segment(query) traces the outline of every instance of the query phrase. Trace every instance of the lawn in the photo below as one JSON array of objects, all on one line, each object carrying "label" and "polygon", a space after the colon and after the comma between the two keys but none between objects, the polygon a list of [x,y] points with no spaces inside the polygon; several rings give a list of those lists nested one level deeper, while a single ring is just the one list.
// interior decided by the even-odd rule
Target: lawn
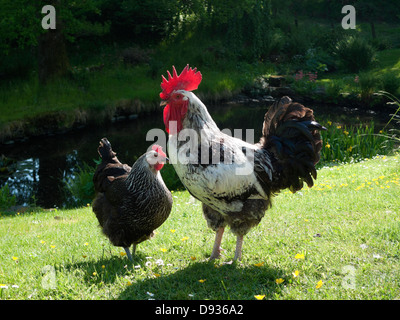
[{"label": "lawn", "polygon": [[295,194],[285,191],[276,196],[273,205],[260,224],[245,237],[242,262],[230,263],[234,254],[235,238],[230,232],[226,232],[222,245],[224,249],[222,259],[208,262],[214,237],[202,216],[201,205],[185,191],[173,192],[174,204],[170,218],[158,229],[154,238],[139,245],[134,264],[130,263],[121,248],[113,247],[101,233],[90,206],[71,210],[59,209],[51,211],[37,210],[8,214],[3,212],[0,218],[0,253],[0,299],[238,299],[307,299],[400,299],[400,215],[400,154],[392,156],[379,156],[371,160],[319,169],[317,184],[312,189],[304,189]]}]

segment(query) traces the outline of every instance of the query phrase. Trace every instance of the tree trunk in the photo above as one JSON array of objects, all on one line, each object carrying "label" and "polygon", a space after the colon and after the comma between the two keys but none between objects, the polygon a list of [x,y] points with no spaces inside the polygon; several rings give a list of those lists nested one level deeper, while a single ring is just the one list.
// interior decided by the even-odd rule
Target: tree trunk
[{"label": "tree trunk", "polygon": [[374,39],[376,39],[376,35],[375,26],[373,21],[370,21],[371,31],[373,40]]},{"label": "tree trunk", "polygon": [[69,67],[69,60],[67,54],[64,37],[62,31],[62,26],[58,21],[56,29],[49,29],[44,33],[39,36],[38,47],[38,67],[39,83],[44,84],[51,79],[65,75]]}]

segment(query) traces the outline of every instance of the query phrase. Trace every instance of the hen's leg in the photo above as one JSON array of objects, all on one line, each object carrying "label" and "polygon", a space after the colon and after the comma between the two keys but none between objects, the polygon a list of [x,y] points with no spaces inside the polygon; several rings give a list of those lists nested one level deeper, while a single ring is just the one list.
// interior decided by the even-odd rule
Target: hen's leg
[{"label": "hen's leg", "polygon": [[133,262],[133,258],[130,252],[129,247],[124,247],[125,253],[126,251],[127,256],[131,262]]},{"label": "hen's leg", "polygon": [[211,260],[216,259],[220,257],[221,247],[220,247],[224,231],[224,227],[220,227],[216,232],[215,240],[212,253],[210,257]]},{"label": "hen's leg", "polygon": [[243,237],[243,235],[239,236],[237,236],[236,248],[235,253],[234,260],[241,260],[242,254]]}]

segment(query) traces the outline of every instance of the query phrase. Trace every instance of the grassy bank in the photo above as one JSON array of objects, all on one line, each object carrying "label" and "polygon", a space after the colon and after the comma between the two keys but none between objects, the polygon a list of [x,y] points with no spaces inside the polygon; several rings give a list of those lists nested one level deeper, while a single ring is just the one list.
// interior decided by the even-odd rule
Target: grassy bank
[{"label": "grassy bank", "polygon": [[[111,121],[112,117],[147,114],[159,109],[161,73],[166,74],[166,69],[159,70],[160,75],[153,77],[149,74],[149,67],[145,65],[132,67],[121,64],[106,67],[99,71],[89,71],[84,68],[72,70],[71,78],[59,79],[44,86],[40,86],[35,76],[27,80],[22,80],[0,87],[0,142],[22,137],[66,130],[80,125],[95,124]],[[209,103],[230,98],[237,93],[261,71],[252,70],[244,76],[237,68],[221,71],[204,68],[202,72],[204,81],[197,93],[204,101]],[[266,70],[265,65],[261,70]]]},{"label": "grassy bank", "polygon": [[395,299],[400,297],[399,257],[400,251],[399,193],[400,189],[400,155],[390,157],[382,156],[358,163],[319,169],[317,185],[310,189],[305,189],[295,194],[283,192],[274,199],[273,209],[269,210],[259,226],[253,229],[245,238],[242,263],[226,264],[233,258],[235,239],[228,231],[223,242],[224,253],[220,260],[211,263],[207,259],[211,251],[214,234],[207,227],[201,213],[201,205],[186,192],[174,192],[174,205],[170,217],[157,231],[155,238],[139,245],[135,263],[129,263],[121,248],[113,247],[101,233],[90,207],[69,210],[21,212],[1,215],[0,232],[3,236],[0,245],[0,299],[253,299],[257,296],[264,299]]}]

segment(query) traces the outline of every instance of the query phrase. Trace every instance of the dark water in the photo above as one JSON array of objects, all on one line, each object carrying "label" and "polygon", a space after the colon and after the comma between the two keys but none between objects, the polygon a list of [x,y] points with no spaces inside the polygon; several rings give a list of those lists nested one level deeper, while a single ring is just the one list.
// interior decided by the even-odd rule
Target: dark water
[{"label": "dark water", "polygon": [[[24,142],[15,143],[10,145],[0,145],[0,156],[4,155],[7,159],[9,172],[0,172],[0,188],[7,183],[12,194],[16,196],[18,205],[25,205],[34,202],[38,205],[46,208],[61,207],[66,204],[65,179],[73,177],[78,165],[85,163],[95,167],[94,159],[98,159],[97,149],[99,141],[102,137],[108,137],[121,162],[132,165],[136,158],[145,152],[153,142],[146,140],[146,134],[150,129],[159,128],[164,130],[161,112],[131,120],[121,121],[106,125],[100,125],[96,127],[85,128],[62,135],[46,136],[31,138]],[[255,129],[255,141],[259,140],[264,116],[269,104],[228,104],[210,107],[209,110],[220,129],[251,129]],[[378,131],[389,119],[388,112],[380,114],[345,108],[316,105],[312,107],[317,119],[324,125],[328,120],[342,124],[357,124],[369,122],[373,120]]]}]

